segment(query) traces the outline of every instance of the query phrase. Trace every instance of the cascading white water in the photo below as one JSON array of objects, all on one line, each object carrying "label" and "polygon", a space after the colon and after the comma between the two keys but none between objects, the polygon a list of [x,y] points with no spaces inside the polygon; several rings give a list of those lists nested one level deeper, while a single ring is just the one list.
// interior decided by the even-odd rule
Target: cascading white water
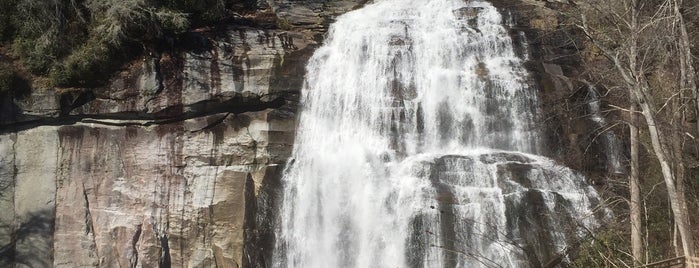
[{"label": "cascading white water", "polygon": [[342,15],[331,27],[324,45],[311,58],[302,95],[302,108],[293,154],[283,178],[284,189],[273,267],[526,267],[533,263],[547,261],[566,246],[566,241],[580,234],[578,229],[565,230],[562,223],[575,222],[592,229],[596,224],[590,208],[597,203],[594,190],[585,184],[583,177],[536,154],[541,146],[535,126],[538,108],[536,90],[526,85],[526,72],[514,52],[511,39],[497,10],[487,2],[456,0],[378,0],[361,9]]},{"label": "cascading white water", "polygon": [[599,139],[605,149],[606,160],[607,172],[610,174],[625,174],[626,172],[623,165],[622,154],[622,143],[610,129],[610,127],[602,113],[600,96],[597,92],[597,90],[593,85],[589,84],[587,86],[587,95],[585,99],[588,107],[589,117],[596,126],[598,128],[595,130],[596,136],[591,138],[592,142]]}]

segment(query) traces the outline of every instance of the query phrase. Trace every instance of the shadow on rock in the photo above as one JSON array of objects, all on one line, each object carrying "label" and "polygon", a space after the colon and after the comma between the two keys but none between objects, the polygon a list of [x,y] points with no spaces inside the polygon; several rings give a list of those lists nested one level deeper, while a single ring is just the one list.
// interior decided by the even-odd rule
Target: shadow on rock
[{"label": "shadow on rock", "polygon": [[54,214],[52,209],[43,209],[26,215],[23,220],[12,233],[10,239],[4,239],[11,242],[0,247],[0,267],[11,267],[19,265],[25,265],[29,267],[52,267],[52,235],[54,227]]}]

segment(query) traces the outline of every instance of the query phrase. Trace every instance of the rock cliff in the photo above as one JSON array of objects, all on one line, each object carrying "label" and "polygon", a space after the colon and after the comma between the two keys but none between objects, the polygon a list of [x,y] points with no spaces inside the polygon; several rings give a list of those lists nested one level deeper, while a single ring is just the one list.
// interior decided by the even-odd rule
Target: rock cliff
[{"label": "rock cliff", "polygon": [[[125,67],[105,87],[88,89],[35,89],[30,93],[0,100],[0,266],[31,267],[261,267],[266,263],[273,235],[274,209],[279,175],[289,155],[293,143],[299,92],[303,83],[305,64],[335,16],[361,6],[365,0],[323,1],[268,0],[254,16],[241,23],[215,29],[203,29],[187,34],[191,49],[147,55]],[[512,33],[525,33],[519,49],[532,55],[533,83],[543,84],[543,94],[565,95],[576,89],[566,76],[574,76],[574,61],[556,62],[545,57],[570,52],[563,44],[539,42],[538,36],[551,24],[544,2],[534,1],[518,6],[496,2],[504,10],[510,10],[517,19]],[[558,132],[552,138],[570,148],[579,148],[574,136],[589,129],[569,127],[560,111],[552,110]],[[569,153],[562,149],[549,154],[563,160]]]}]

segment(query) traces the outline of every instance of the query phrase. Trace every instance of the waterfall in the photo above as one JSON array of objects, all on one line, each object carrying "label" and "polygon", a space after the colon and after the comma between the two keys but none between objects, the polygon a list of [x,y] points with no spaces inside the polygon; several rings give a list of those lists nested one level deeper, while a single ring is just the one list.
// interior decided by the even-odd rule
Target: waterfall
[{"label": "waterfall", "polygon": [[283,176],[283,194],[272,267],[529,267],[543,264],[557,257],[570,243],[598,225],[592,209],[599,201],[594,191],[579,174],[539,155],[542,144],[536,124],[538,116],[537,89],[528,86],[526,71],[514,51],[511,38],[497,10],[487,2],[456,0],[379,0],[339,17],[329,30],[325,44],[317,50],[309,62],[301,102],[301,110],[294,150]]},{"label": "waterfall", "polygon": [[588,83],[587,88],[587,95],[585,99],[587,106],[590,119],[597,128],[595,131],[596,135],[592,138],[592,142],[597,139],[601,143],[604,149],[605,159],[604,165],[606,165],[607,173],[619,175],[627,173],[623,164],[622,147],[622,141],[609,129],[613,126],[609,125],[602,113],[600,97],[594,85]]}]

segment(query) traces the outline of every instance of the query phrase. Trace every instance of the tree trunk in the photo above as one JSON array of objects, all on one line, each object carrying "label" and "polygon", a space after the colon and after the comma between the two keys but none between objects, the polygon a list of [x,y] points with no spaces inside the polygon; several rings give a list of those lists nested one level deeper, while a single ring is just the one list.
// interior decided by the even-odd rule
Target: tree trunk
[{"label": "tree trunk", "polygon": [[[684,145],[683,133],[685,118],[683,108],[683,96],[685,95],[680,92],[680,97],[672,102],[672,114],[674,123],[672,125],[676,126],[679,129],[673,129],[670,136],[672,140],[671,144],[673,152],[674,165],[678,202],[682,206],[682,210],[686,213],[689,211],[687,205],[685,191],[685,181],[686,171],[683,159],[683,143]],[[681,243],[678,242],[681,238],[676,230],[673,243],[679,256],[681,252],[683,252]],[[691,224],[688,217],[684,218],[686,226],[691,226]],[[679,229],[676,224],[675,229]]]},{"label": "tree trunk", "polygon": [[[673,0],[673,12],[676,19],[678,34],[678,41],[680,65],[680,90],[687,90],[693,94],[695,99],[695,116],[699,119],[699,89],[696,84],[696,74],[693,65],[693,59],[691,51],[690,41],[683,15],[681,12],[682,0]],[[699,123],[697,123],[697,129],[699,132]]]},{"label": "tree trunk", "polygon": [[653,108],[649,103],[650,100],[646,83],[645,82],[640,85],[637,84],[638,88],[633,91],[635,97],[640,106],[642,114],[647,124],[653,149],[661,167],[662,173],[666,186],[674,219],[681,237],[682,241],[683,252],[685,256],[694,256],[694,243],[692,234],[688,224],[688,214],[686,210],[686,204],[681,203],[683,200],[678,195],[675,177],[668,156],[667,144],[662,140],[657,126]]},{"label": "tree trunk", "polygon": [[[636,112],[638,109],[638,102],[632,98],[630,108],[630,122],[629,126],[630,136],[630,152],[631,162],[629,183],[630,193],[630,213],[631,231],[632,253],[634,260],[634,267],[642,263],[643,255],[643,251],[641,235],[640,189],[638,163],[638,137],[639,131],[636,125]],[[634,35],[631,40],[629,63],[630,66],[635,69],[637,65],[636,57],[637,39],[636,35],[638,30],[637,13],[637,0],[631,0],[631,29]],[[631,87],[628,92],[633,96],[633,90]]]},{"label": "tree trunk", "polygon": [[[696,83],[696,74],[693,65],[693,61],[689,37],[681,8],[683,0],[673,0],[673,12],[676,19],[679,34],[678,39],[680,66],[680,81],[679,79],[680,100],[675,102],[677,107],[675,113],[677,120],[675,125],[684,126],[685,118],[684,113],[680,110],[683,105],[682,101],[685,91],[695,96],[695,116],[699,117],[699,92]],[[676,158],[676,183],[679,202],[684,212],[688,213],[685,191],[685,168],[682,155],[683,133],[679,130],[673,135]],[[692,226],[688,216],[683,223],[687,226]],[[699,123],[697,123],[697,128],[699,131]]]},{"label": "tree trunk", "polygon": [[630,174],[629,178],[630,198],[630,212],[631,234],[631,239],[632,253],[634,260],[634,268],[643,265],[643,248],[641,216],[641,199],[639,177],[639,158],[638,154],[639,148],[638,134],[639,130],[636,126],[636,119],[637,104],[632,102],[630,109],[630,121],[629,125],[630,141]]},{"label": "tree trunk", "polygon": [[[648,82],[645,78],[643,68],[639,66],[636,60],[638,56],[638,37],[640,29],[637,21],[639,4],[637,0],[631,0],[631,36],[629,50],[629,69],[625,69],[617,56],[613,62],[623,78],[627,83],[631,92],[632,102],[636,102],[640,107],[641,112],[646,122],[654,153],[661,167],[662,174],[666,185],[674,220],[681,238],[683,252],[685,256],[694,256],[694,243],[692,233],[689,227],[689,220],[686,202],[683,196],[679,196],[676,184],[677,166],[671,164],[678,160],[674,154],[674,150],[669,150],[674,147],[664,140],[658,127],[655,116],[656,112],[650,92]],[[675,8],[679,8],[677,5],[679,0],[673,0]],[[680,12],[678,9],[674,12]]]}]

